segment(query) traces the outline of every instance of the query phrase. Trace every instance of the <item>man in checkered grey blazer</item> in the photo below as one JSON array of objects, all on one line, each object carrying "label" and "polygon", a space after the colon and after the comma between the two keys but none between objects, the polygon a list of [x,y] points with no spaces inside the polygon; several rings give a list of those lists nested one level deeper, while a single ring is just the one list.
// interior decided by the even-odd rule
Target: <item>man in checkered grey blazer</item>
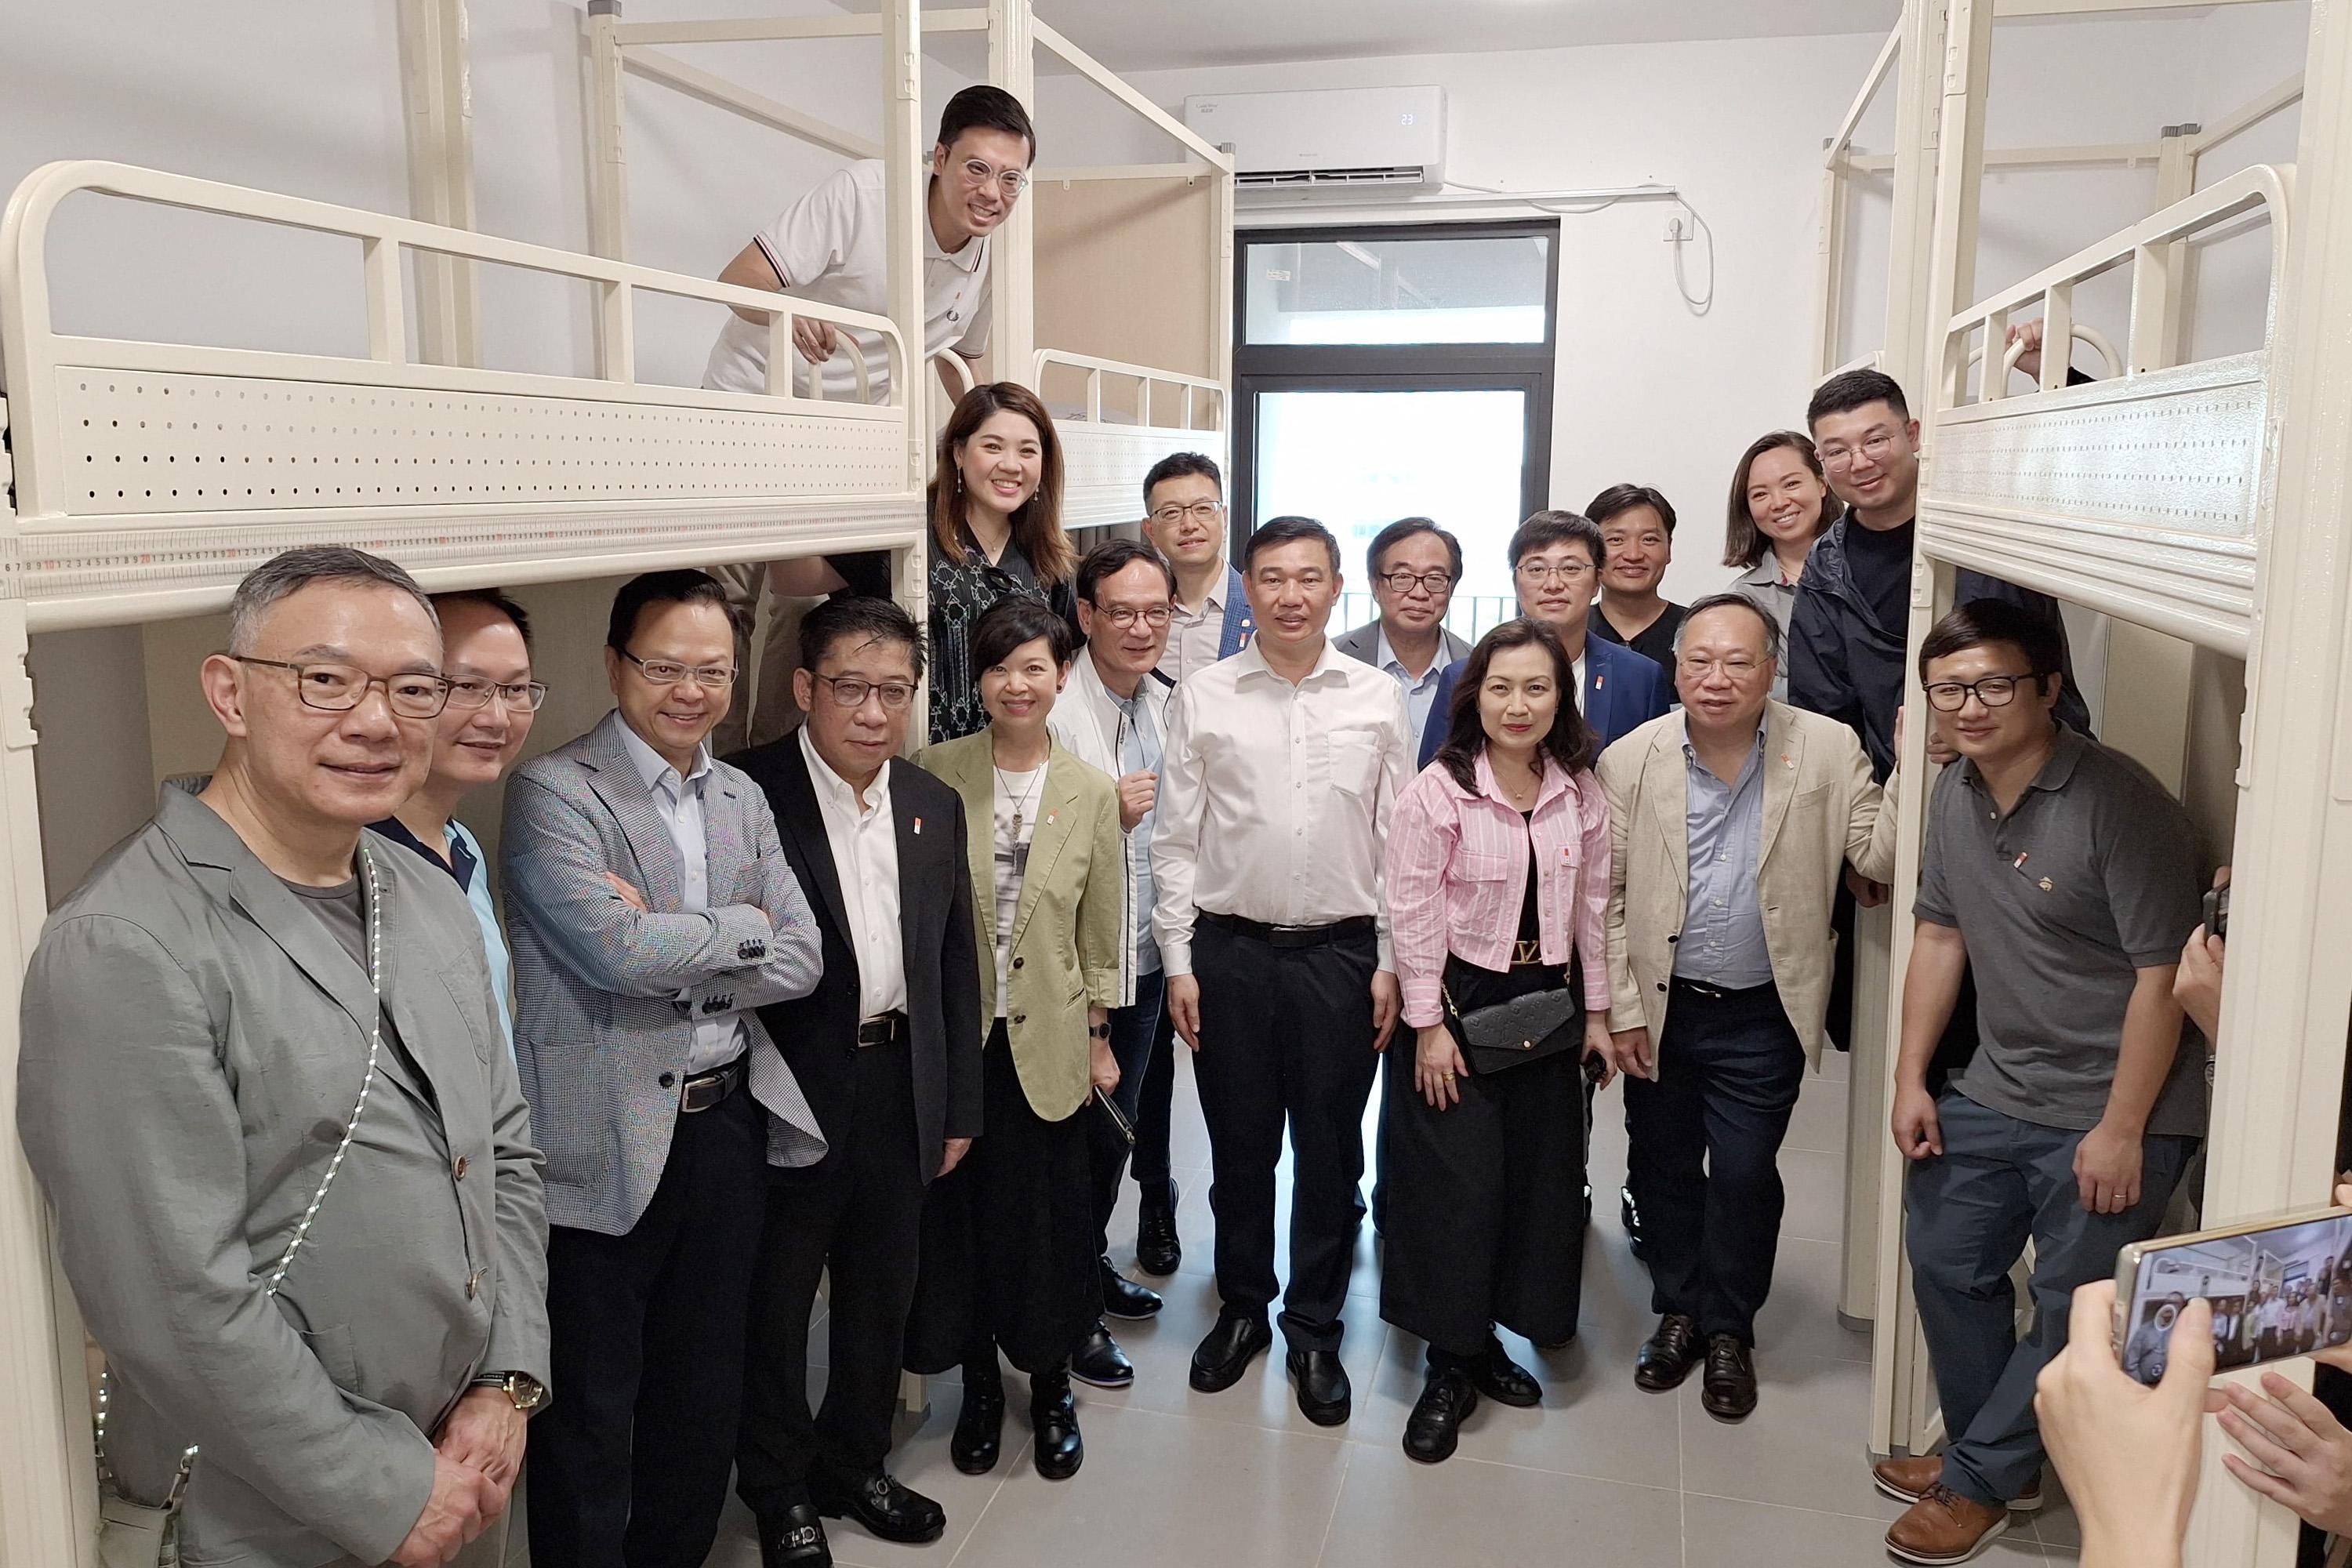
[{"label": "man in checkered grey blazer", "polygon": [[709,752],[705,739],[730,704],[734,641],[719,584],[699,572],[660,572],[635,578],[617,594],[604,660],[618,706],[587,734],[523,766],[508,791],[500,855],[514,965],[517,1061],[547,1163],[552,1384],[562,1391],[531,1434],[530,1505],[534,1555],[580,1568],[692,1568],[714,1541],[732,1457],[751,1275],[764,1213],[767,1166],[814,1163],[827,1147],[806,1100],[755,1009],[808,994],[822,973],[820,938],[761,790]]}]

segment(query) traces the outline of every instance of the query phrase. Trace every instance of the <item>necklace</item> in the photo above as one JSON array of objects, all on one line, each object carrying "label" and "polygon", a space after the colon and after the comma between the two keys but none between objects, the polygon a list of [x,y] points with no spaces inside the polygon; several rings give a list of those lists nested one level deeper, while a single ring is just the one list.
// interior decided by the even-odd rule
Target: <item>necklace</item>
[{"label": "necklace", "polygon": [[1026,818],[1024,814],[1029,801],[1042,785],[1044,767],[1034,770],[1029,786],[1016,798],[1002,767],[992,762],[1001,790],[1009,798],[1013,798],[1014,808],[1012,819],[1013,835],[1017,841],[1022,833]]},{"label": "necklace", "polygon": [[[1523,782],[1515,780],[1507,782],[1500,769],[1496,769],[1496,777],[1507,800],[1515,808],[1524,810],[1531,808],[1535,799],[1540,794],[1541,775],[1539,767],[1531,767],[1528,771],[1531,775]],[[1526,804],[1522,805],[1522,796]]]}]

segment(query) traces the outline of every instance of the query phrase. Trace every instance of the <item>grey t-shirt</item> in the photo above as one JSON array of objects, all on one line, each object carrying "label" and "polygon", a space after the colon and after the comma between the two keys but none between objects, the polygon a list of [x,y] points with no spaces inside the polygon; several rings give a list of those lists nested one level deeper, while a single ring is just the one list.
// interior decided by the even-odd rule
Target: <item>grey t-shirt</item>
[{"label": "grey t-shirt", "polygon": [[[2174,963],[2200,914],[2194,831],[2180,805],[2138,765],[2061,725],[2052,756],[2010,813],[2003,817],[1972,763],[1962,761],[1939,778],[1931,802],[1916,915],[1960,931],[1978,980],[1979,1051],[1951,1085],[1981,1105],[2039,1125],[2081,1131],[2094,1127],[2104,1114],[2137,968]],[[2200,1053],[2185,1042],[2149,1116],[2148,1132],[2195,1136],[2202,1132],[2207,1116]]]},{"label": "grey t-shirt", "polygon": [[[281,878],[281,883],[320,921],[364,974],[368,971],[367,915],[362,882],[358,879],[332,887],[321,888],[295,883]],[[378,1068],[432,1114],[416,1132],[437,1152],[446,1147],[446,1131],[440,1125],[432,1083],[404,1045],[388,1008],[383,1017],[383,1039],[385,1049],[379,1055]]]}]

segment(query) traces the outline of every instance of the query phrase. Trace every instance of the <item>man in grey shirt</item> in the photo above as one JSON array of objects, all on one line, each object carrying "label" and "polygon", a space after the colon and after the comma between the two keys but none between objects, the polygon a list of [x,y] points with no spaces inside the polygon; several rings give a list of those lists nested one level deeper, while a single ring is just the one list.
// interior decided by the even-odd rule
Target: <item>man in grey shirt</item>
[{"label": "man in grey shirt", "polygon": [[[1904,1005],[1892,1132],[1912,1165],[1906,1190],[1908,1254],[1950,1444],[1940,1458],[1891,1459],[1874,1469],[1880,1490],[1913,1504],[1886,1537],[1891,1553],[1906,1563],[1956,1563],[2005,1530],[2011,1507],[2037,1505],[2044,1452],[2032,1411],[2037,1373],[2063,1345],[2073,1289],[2111,1274],[2120,1247],[2153,1235],[2205,1121],[2201,1073],[2179,1047],[2183,1021],[2171,987],[2182,942],[2200,920],[2193,828],[2177,802],[2135,764],[2055,721],[2063,647],[2045,618],[2003,601],[1973,600],[1940,621],[1919,648],[1921,680],[1962,761],[1939,780],[1930,808]],[[1977,1055],[1937,1096],[1926,1076],[1967,965],[1979,974]],[[2019,1342],[2007,1275],[2032,1237],[2036,1326]]]},{"label": "man in grey shirt", "polygon": [[492,995],[478,927],[451,879],[362,826],[387,816],[425,777],[446,691],[434,609],[394,563],[345,548],[309,548],[284,552],[248,575],[233,603],[230,651],[205,660],[202,689],[229,741],[201,797],[168,790],[154,819],[105,858],[46,924],[24,990],[17,1127],[26,1156],[55,1207],[64,1266],[111,1378],[104,1471],[126,1500],[159,1506],[186,1479],[175,1529],[184,1560],[282,1568],[441,1565],[500,1521],[520,1465],[525,1415],[545,1398],[549,1344],[541,1162]]}]

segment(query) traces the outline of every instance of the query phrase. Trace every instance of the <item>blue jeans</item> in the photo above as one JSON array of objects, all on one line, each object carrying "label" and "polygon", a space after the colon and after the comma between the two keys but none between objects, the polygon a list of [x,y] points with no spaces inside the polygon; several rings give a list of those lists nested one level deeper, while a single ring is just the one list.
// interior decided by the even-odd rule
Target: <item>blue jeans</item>
[{"label": "blue jeans", "polygon": [[[1162,1020],[1165,983],[1163,971],[1154,970],[1137,976],[1135,1003],[1109,1013],[1110,1047],[1121,1076],[1112,1099],[1132,1126],[1139,1121],[1138,1111]],[[1118,1185],[1130,1154],[1129,1145],[1106,1113],[1091,1104],[1083,1112],[1091,1119],[1091,1160],[1097,1253],[1108,1253],[1108,1226],[1117,1202]]]},{"label": "blue jeans", "polygon": [[[2072,1293],[2077,1287],[2112,1276],[2121,1247],[2154,1236],[2197,1139],[2153,1134],[2144,1138],[2140,1198],[2124,1214],[2095,1215],[2083,1209],[2072,1162],[2084,1133],[2026,1122],[1947,1089],[1936,1101],[1945,1152],[1914,1163],[1906,1182],[1907,1246],[1917,1304],[1948,1434],[1941,1479],[1955,1491],[1994,1508],[2020,1496],[2040,1477],[2045,1456],[2032,1410],[2036,1377],[2066,1342]],[[2036,1310],[2032,1332],[2021,1342],[2015,1333],[2015,1291],[2009,1274],[2031,1237],[2036,1253],[2030,1283]]]}]

